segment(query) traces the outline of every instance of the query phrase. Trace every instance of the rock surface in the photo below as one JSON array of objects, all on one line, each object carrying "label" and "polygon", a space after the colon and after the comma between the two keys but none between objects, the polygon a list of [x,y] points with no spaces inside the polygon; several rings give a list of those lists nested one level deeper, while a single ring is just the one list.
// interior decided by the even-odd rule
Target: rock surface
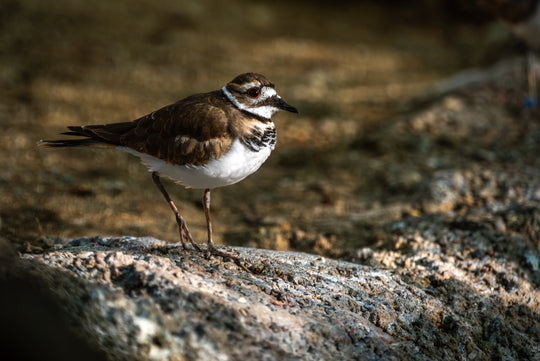
[{"label": "rock surface", "polygon": [[[109,359],[120,360],[377,360],[534,359],[539,356],[540,326],[539,292],[528,280],[538,269],[538,260],[526,262],[526,256],[512,265],[480,254],[475,260],[444,256],[434,234],[423,232],[418,224],[419,233],[411,237],[404,235],[401,247],[416,248],[414,257],[392,257],[392,271],[300,253],[235,248],[249,272],[233,263],[216,258],[206,259],[199,254],[152,238],[86,238],[62,241],[39,254],[22,254],[17,273],[31,274],[41,279],[50,288],[77,331],[105,351]],[[460,244],[470,237],[463,232],[447,244]],[[366,250],[364,257],[383,257],[382,253]]]},{"label": "rock surface", "polygon": [[[455,81],[412,113],[397,117],[393,124],[351,143],[351,150],[369,148],[379,172],[356,174],[356,179],[373,177],[384,191],[386,201],[366,208],[349,206],[341,211],[333,193],[337,187],[321,183],[313,187],[335,212],[322,211],[313,223],[316,232],[299,230],[291,218],[262,219],[260,234],[249,234],[257,247],[302,249],[353,261],[337,260],[305,253],[269,251],[252,248],[233,248],[243,260],[242,266],[219,258],[207,259],[196,253],[154,238],[104,237],[69,239],[45,237],[40,244],[30,243],[18,248],[21,256],[13,262],[13,250],[0,248],[4,296],[2,309],[11,320],[31,320],[26,312],[36,308],[36,304],[26,305],[29,291],[37,284],[42,290],[35,295],[37,305],[51,305],[36,314],[52,314],[63,323],[37,319],[31,328],[41,327],[34,340],[56,333],[70,344],[82,343],[71,351],[94,356],[90,359],[135,360],[503,360],[540,360],[540,168],[538,164],[539,127],[537,109],[525,116],[516,96],[505,86],[516,64],[507,62],[504,78],[499,70],[483,73],[485,85],[464,85]],[[404,160],[386,159],[398,149],[408,152]],[[344,169],[347,161],[336,157],[331,166]],[[352,242],[340,246],[339,240],[348,237]],[[237,233],[231,233],[231,244],[237,242]],[[517,112],[516,119],[508,115],[513,108]],[[30,285],[21,292],[19,285]],[[494,105],[492,98],[502,101]]]},{"label": "rock surface", "polygon": [[[6,32],[0,32],[3,96],[0,101],[0,335],[3,355],[16,354],[18,360],[245,360],[538,360],[540,339],[540,108],[525,108],[526,80],[522,57],[511,59],[508,47],[490,50],[491,29],[480,26],[465,29],[461,23],[441,22],[448,14],[446,7],[437,13],[432,7],[393,3],[351,2],[346,6],[306,6],[307,2],[228,2],[209,0],[187,3],[177,1],[153,2],[91,2],[19,0],[0,2]],[[36,140],[55,136],[68,125],[128,121],[194,92],[215,89],[236,74],[249,70],[262,71],[276,82],[282,95],[301,110],[301,117],[278,116],[279,147],[255,176],[214,193],[212,205],[217,242],[253,248],[236,248],[248,270],[218,258],[209,260],[168,243],[148,238],[78,238],[98,234],[145,236],[172,241],[178,237],[175,221],[139,160],[102,150],[45,152],[35,147]],[[206,231],[199,194],[170,187],[196,239],[204,240]],[[319,254],[261,251],[257,247]],[[479,68],[446,78],[472,66]]]}]

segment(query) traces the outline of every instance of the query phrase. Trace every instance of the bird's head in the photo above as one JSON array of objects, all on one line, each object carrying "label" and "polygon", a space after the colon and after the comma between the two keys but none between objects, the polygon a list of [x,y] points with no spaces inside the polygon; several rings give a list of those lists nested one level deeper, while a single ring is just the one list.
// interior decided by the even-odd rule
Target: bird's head
[{"label": "bird's head", "polygon": [[227,97],[238,109],[243,110],[266,119],[270,119],[273,114],[280,110],[284,110],[295,113],[299,113],[296,108],[286,103],[276,92],[274,84],[268,80],[265,76],[255,73],[245,73],[238,76],[221,89]]}]

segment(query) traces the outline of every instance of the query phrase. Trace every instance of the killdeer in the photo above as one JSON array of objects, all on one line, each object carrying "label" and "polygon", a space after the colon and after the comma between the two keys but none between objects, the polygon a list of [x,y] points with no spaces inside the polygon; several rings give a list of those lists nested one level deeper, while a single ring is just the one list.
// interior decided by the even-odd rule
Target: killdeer
[{"label": "killdeer", "polygon": [[299,113],[296,108],[288,104],[276,93],[275,86],[265,76],[255,73],[245,73],[238,76],[219,90],[190,96],[133,121],[101,125],[69,126],[69,131],[61,134],[81,137],[76,139],[40,140],[39,145],[47,147],[97,147],[114,148],[138,156],[149,169],[153,180],[175,215],[181,244],[186,249],[186,239],[195,249],[201,251],[193,239],[185,221],[160,181],[160,177],[167,177],[188,188],[203,189],[203,203],[208,235],[206,255],[214,254],[229,257],[235,257],[231,253],[220,251],[214,246],[210,216],[210,189],[237,183],[256,171],[266,161],[276,144],[276,128],[270,117],[279,110]]}]

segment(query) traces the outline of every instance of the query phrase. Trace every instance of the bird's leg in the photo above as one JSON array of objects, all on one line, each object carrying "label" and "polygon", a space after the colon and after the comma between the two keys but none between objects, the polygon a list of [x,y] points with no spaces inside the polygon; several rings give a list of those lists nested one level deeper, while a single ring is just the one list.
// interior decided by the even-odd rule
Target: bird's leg
[{"label": "bird's leg", "polygon": [[210,189],[205,189],[203,195],[203,200],[202,200],[207,226],[208,239],[207,244],[207,250],[206,254],[208,258],[212,254],[218,255],[224,257],[236,259],[237,257],[235,254],[218,250],[214,245],[212,238],[212,228],[210,216],[210,200],[211,202],[210,193]]},{"label": "bird's leg", "polygon": [[212,226],[210,216],[210,204],[211,200],[210,193],[210,189],[205,189],[203,195],[203,206],[206,219],[207,231],[208,236],[207,245],[207,252],[209,252],[210,248],[214,246],[212,238]]},{"label": "bird's leg", "polygon": [[186,223],[184,219],[179,213],[177,208],[166,191],[160,180],[160,178],[157,172],[152,172],[152,178],[154,182],[158,188],[165,198],[174,214],[177,222],[180,239],[180,241],[184,249],[186,249],[184,239],[184,235],[185,235],[194,248],[200,251],[200,249],[193,239],[190,233]]}]

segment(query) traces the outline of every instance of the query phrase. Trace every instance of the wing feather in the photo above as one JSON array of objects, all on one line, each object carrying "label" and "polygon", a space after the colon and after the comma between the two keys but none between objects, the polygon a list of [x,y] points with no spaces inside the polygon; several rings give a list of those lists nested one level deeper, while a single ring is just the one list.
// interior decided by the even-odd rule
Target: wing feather
[{"label": "wing feather", "polygon": [[163,108],[134,121],[134,127],[120,137],[120,144],[150,155],[158,157],[172,163],[181,165],[188,164],[199,165],[204,164],[212,158],[218,159],[231,147],[233,138],[231,134],[227,115],[221,108],[198,99],[187,99]]},{"label": "wing feather", "polygon": [[174,164],[183,165],[187,164],[198,165],[204,164],[213,158],[218,159],[229,150],[232,144],[234,127],[229,122],[230,116],[222,109],[226,101],[219,91],[199,94],[186,98],[133,121],[100,125],[74,126],[68,127],[69,131],[62,134],[66,135],[82,137],[77,139],[40,141],[40,145],[51,147],[96,146],[122,146],[131,148],[139,152],[157,157]]}]

